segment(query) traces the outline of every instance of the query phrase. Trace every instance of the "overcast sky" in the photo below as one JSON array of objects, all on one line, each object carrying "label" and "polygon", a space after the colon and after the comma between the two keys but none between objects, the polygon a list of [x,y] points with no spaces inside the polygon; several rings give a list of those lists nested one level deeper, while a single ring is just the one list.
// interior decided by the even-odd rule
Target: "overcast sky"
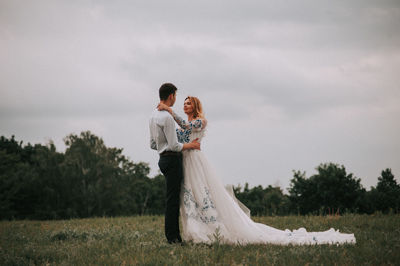
[{"label": "overcast sky", "polygon": [[209,124],[207,135],[201,147],[226,184],[275,185],[287,188],[295,170],[303,170],[309,176],[316,173],[315,169],[320,163],[331,162],[346,166],[346,171],[360,178],[365,189],[375,185],[382,169],[391,168],[398,181],[400,172],[400,1],[231,1],[34,1],[0,0],[0,134],[27,142],[44,144],[53,139],[59,151],[64,151],[63,138],[69,134],[88,130],[103,138],[107,146],[121,148],[135,162],[149,162],[153,177],[157,172],[158,155],[149,148],[148,118],[158,102],[158,89],[163,82],[172,82],[179,88],[175,110],[183,116],[183,101],[187,95],[197,96],[202,101]]}]

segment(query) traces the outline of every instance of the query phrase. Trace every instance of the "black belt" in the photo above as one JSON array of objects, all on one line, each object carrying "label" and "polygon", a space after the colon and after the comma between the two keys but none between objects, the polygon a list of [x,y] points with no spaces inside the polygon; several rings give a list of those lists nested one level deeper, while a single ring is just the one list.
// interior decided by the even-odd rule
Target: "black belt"
[{"label": "black belt", "polygon": [[183,154],[181,152],[165,151],[161,153],[160,156],[171,156],[169,155],[175,156],[179,156]]}]

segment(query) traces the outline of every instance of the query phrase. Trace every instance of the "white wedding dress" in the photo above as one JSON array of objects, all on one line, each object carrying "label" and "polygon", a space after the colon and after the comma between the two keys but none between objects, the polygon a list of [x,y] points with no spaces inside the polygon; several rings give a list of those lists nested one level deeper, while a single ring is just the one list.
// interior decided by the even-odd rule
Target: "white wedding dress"
[{"label": "white wedding dress", "polygon": [[[235,198],[232,188],[226,189],[201,150],[184,150],[183,157],[184,179],[181,190],[181,203],[180,210],[182,225],[182,240],[197,243],[211,243],[215,241],[230,244],[277,244],[284,245],[293,244],[297,245],[318,244],[331,244],[352,243],[356,242],[354,234],[345,234],[333,229],[321,232],[308,232],[303,228],[296,230],[280,230],[251,220],[249,210]],[[201,141],[204,136],[207,121],[200,119],[187,122],[173,112],[173,117],[181,128],[177,130],[178,140],[183,143],[188,143],[197,138]]]}]

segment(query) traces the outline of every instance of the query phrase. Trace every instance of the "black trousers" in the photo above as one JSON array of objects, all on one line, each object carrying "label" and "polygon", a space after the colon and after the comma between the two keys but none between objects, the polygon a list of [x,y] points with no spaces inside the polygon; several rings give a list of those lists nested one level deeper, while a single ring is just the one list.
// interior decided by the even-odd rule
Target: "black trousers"
[{"label": "black trousers", "polygon": [[160,169],[166,179],[166,199],[165,222],[165,234],[168,242],[178,242],[182,241],[180,234],[179,225],[179,217],[180,197],[181,185],[183,178],[182,153],[178,155],[168,155],[160,156],[160,159],[158,163]]}]

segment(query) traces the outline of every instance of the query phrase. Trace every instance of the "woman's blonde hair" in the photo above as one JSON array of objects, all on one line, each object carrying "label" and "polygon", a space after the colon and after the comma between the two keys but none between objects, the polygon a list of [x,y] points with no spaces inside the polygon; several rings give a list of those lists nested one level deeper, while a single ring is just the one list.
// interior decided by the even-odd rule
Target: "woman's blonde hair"
[{"label": "woman's blonde hair", "polygon": [[204,115],[202,105],[200,101],[197,97],[189,96],[185,99],[185,102],[188,98],[190,102],[193,107],[193,117],[196,118],[200,118],[204,119],[205,118]]}]

